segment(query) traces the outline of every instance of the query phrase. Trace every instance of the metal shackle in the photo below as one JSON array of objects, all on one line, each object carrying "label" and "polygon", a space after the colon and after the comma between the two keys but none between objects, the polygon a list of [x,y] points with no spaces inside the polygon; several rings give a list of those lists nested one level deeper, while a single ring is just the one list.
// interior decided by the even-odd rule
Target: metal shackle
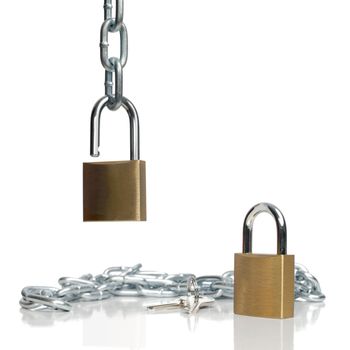
[{"label": "metal shackle", "polygon": [[[127,98],[123,97],[122,104],[123,107],[126,111],[129,117],[130,127],[130,160],[140,160],[140,148],[139,125],[139,120],[137,111],[134,105]],[[100,153],[99,154],[100,138],[100,120],[103,109],[107,106],[109,102],[109,96],[104,96],[96,102],[92,111],[91,117],[90,132],[90,155],[93,157],[98,157]]]},{"label": "metal shackle", "polygon": [[243,253],[252,253],[252,235],[254,222],[256,217],[261,213],[268,213],[274,217],[276,223],[277,231],[277,254],[282,255],[287,254],[287,229],[285,219],[281,211],[277,207],[272,204],[268,203],[259,203],[252,208],[248,213],[245,218],[243,228]]}]

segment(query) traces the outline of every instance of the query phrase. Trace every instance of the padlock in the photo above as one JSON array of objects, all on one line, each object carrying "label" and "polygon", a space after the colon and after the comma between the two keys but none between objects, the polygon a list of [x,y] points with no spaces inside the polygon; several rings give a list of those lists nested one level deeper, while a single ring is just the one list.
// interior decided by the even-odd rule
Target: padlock
[{"label": "padlock", "polygon": [[[83,217],[84,221],[113,221],[117,220],[132,221],[142,221],[146,220],[146,185],[145,162],[140,160],[139,143],[139,121],[137,111],[133,104],[128,99],[123,98],[122,105],[128,114],[130,122],[130,161],[118,161],[83,163]],[[109,100],[106,95],[98,101],[94,107],[91,118],[90,155],[94,157],[99,157],[100,133],[100,119],[102,111],[109,104]]]},{"label": "padlock", "polygon": [[[260,203],[252,208],[248,213],[245,219],[243,229],[243,253],[235,254],[234,271],[234,313],[241,315],[281,319],[293,317],[294,313],[294,255],[287,255],[287,232],[285,220],[280,210],[273,205],[268,203]],[[277,255],[265,254],[252,254],[252,234],[254,221],[257,215],[264,212],[271,214],[276,221],[278,242],[277,247]]]}]

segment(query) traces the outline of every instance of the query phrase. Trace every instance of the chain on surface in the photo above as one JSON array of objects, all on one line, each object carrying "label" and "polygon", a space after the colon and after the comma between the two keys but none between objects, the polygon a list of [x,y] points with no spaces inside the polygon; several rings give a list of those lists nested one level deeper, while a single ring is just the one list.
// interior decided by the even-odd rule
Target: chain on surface
[{"label": "chain on surface", "polygon": [[[123,69],[127,63],[128,55],[128,39],[127,28],[123,22],[124,12],[124,0],[115,0],[116,4],[115,8],[116,8],[115,14],[113,14],[113,0],[104,0],[104,21],[101,28],[100,37],[100,54],[101,62],[105,70],[105,95],[108,96],[109,100],[107,107],[112,110],[116,110],[121,107],[123,98]],[[109,57],[109,33],[119,33],[120,39],[120,52],[119,57]]]},{"label": "chain on surface", "polygon": [[[61,288],[32,286],[23,288],[20,303],[22,308],[34,311],[70,311],[74,302],[91,301],[96,301],[118,296],[170,297],[178,297],[187,294],[187,280],[194,274],[170,274],[152,271],[141,271],[142,264],[138,264],[132,267],[112,267],[107,269],[101,274],[94,276],[90,274],[84,275],[79,278],[61,277],[58,282]],[[209,296],[215,298],[233,298],[233,271],[229,271],[221,275],[211,275],[196,277],[200,295]],[[322,302],[326,296],[322,293],[318,280],[301,265],[295,265],[295,300],[315,302]]]}]

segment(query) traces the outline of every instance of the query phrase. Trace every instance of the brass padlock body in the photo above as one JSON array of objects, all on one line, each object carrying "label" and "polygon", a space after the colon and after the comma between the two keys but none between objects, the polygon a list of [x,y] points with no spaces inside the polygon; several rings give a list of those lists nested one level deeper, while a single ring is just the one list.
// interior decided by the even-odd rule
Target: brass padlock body
[{"label": "brass padlock body", "polygon": [[128,161],[98,162],[83,164],[83,215],[84,221],[142,221],[146,220],[146,177],[145,162],[140,160],[132,160]]},{"label": "brass padlock body", "polygon": [[275,255],[242,253],[235,255],[234,282],[235,280],[234,297],[234,313],[241,315],[272,318],[289,318],[294,316],[294,255]]},{"label": "brass padlock body", "polygon": [[[287,232],[285,220],[282,213],[274,205],[267,203],[260,203],[251,209],[246,216],[243,227],[243,253],[235,254],[234,269],[234,313],[241,315],[281,319],[286,318],[294,317],[294,255],[287,255]],[[272,215],[275,219],[277,228],[278,242],[277,255],[263,254],[252,254],[252,236],[253,224],[256,216],[262,212],[266,212]]]}]

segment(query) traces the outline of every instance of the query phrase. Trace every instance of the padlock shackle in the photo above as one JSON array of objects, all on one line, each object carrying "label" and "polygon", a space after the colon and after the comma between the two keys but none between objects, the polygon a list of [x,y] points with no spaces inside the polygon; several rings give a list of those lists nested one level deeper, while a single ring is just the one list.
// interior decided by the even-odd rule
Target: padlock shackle
[{"label": "padlock shackle", "polygon": [[246,216],[244,221],[243,230],[243,253],[252,253],[252,235],[254,222],[256,217],[261,213],[268,213],[274,217],[276,223],[277,231],[277,254],[283,255],[287,254],[287,229],[285,219],[281,211],[277,207],[272,204],[268,203],[259,203],[250,210]]},{"label": "padlock shackle", "polygon": [[[137,111],[134,105],[127,98],[123,97],[122,107],[126,110],[129,117],[130,127],[130,160],[140,160],[140,148],[139,125],[139,120]],[[90,131],[90,155],[93,157],[97,157],[101,154],[99,152],[100,140],[100,121],[102,112],[107,105],[108,105],[109,99],[106,95],[96,102],[93,108],[91,116]]]}]

